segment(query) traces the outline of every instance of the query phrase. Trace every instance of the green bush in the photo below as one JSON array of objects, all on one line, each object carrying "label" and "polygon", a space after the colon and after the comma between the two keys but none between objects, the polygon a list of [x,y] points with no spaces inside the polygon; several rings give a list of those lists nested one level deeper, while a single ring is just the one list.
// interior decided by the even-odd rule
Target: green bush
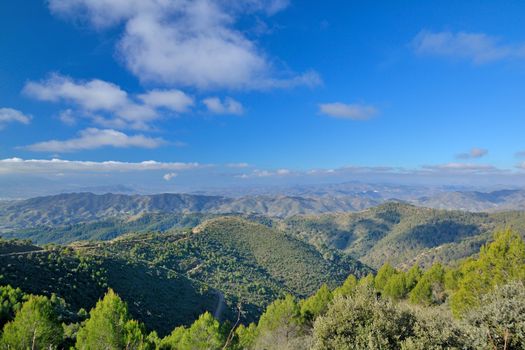
[{"label": "green bush", "polygon": [[315,322],[313,332],[314,340],[313,349],[321,350],[380,349],[399,349],[402,341],[413,335],[412,328],[415,321],[413,315],[397,306],[390,300],[377,298],[374,292],[363,290],[350,297],[340,297],[335,299],[325,315],[318,318]]}]

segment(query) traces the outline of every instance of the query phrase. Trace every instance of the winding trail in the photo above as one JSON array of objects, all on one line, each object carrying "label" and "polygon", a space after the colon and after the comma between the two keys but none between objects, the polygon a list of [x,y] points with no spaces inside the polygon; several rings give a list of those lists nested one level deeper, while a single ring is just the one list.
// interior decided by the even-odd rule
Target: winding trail
[{"label": "winding trail", "polygon": [[0,254],[0,257],[4,257],[22,255],[36,253],[36,254],[48,252],[50,251],[43,249],[37,249],[39,250],[34,250],[18,252],[8,253]]},{"label": "winding trail", "polygon": [[218,297],[219,297],[215,311],[213,314],[214,318],[220,321],[221,321],[221,317],[224,310],[225,304],[226,306],[225,299],[223,293],[217,290]]}]

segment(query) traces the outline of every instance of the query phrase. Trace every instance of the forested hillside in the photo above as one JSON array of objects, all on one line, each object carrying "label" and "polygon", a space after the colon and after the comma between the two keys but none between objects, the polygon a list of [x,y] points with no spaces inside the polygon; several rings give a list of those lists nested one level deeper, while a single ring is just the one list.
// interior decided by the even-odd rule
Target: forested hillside
[{"label": "forested hillside", "polygon": [[[301,298],[309,295],[325,283],[333,287],[342,282],[350,272],[360,276],[372,270],[353,259],[327,249],[320,251],[313,246],[261,224],[235,217],[222,217],[206,221],[192,230],[180,229],[162,234],[128,234],[107,242],[79,242],[64,246],[51,245],[44,248],[30,246],[24,250],[31,252],[18,254],[22,241],[2,241],[6,247],[0,255],[0,282],[21,288],[28,292],[47,295],[54,293],[70,302],[75,313],[81,308],[89,309],[108,287],[112,288],[125,300],[129,302],[131,314],[151,329],[155,329],[162,333],[178,325],[187,323],[205,310],[215,312],[220,309],[215,316],[224,319],[233,319],[237,305],[241,304],[243,308],[242,320],[255,320],[271,301],[289,293]],[[165,304],[171,304],[172,308],[164,310]]]},{"label": "forested hillside", "polygon": [[450,262],[467,257],[477,252],[481,246],[489,240],[494,230],[510,227],[525,235],[525,212],[508,212],[492,214],[430,209],[399,203],[389,203],[357,213],[340,213],[311,216],[297,216],[281,221],[280,229],[319,246],[328,246],[348,254],[377,269],[386,262],[402,267],[416,263],[428,266],[435,261]]},{"label": "forested hillside", "polygon": [[[122,332],[110,336],[117,345],[109,349],[271,349],[487,349],[519,349],[525,338],[525,320],[519,317],[525,313],[525,244],[522,239],[525,228],[525,212],[475,213],[430,209],[399,203],[388,203],[361,212],[294,216],[286,219],[256,215],[220,215],[204,213],[145,213],[125,218],[112,218],[101,221],[14,231],[7,235],[26,239],[0,240],[0,282],[3,301],[0,322],[14,320],[2,336],[5,344],[11,344],[25,333],[20,324],[15,327],[17,312],[24,321],[34,309],[44,308],[54,336],[39,338],[40,343],[89,349],[100,327],[111,328],[115,315],[120,315]],[[35,246],[28,238],[49,244]],[[509,325],[503,331],[494,324]],[[68,326],[56,328],[57,321]]]},{"label": "forested hillside", "polygon": [[[105,256],[101,254],[89,254],[76,247],[51,246],[44,249],[38,248],[21,253],[17,249],[19,242],[0,241],[2,246],[11,246],[10,252],[5,248],[0,256],[0,285],[8,284],[20,288],[28,293],[48,295],[54,294],[68,301],[68,319],[76,320],[78,311],[89,310],[106,291],[110,287],[119,293],[128,303],[133,316],[162,333],[172,329],[175,325],[186,324],[205,311],[214,311],[220,301],[219,292],[183,275],[140,262],[128,261],[117,256]],[[166,304],[174,307],[166,308]]]},{"label": "forested hillside", "polygon": [[[525,216],[524,212],[477,213],[423,208],[400,203],[387,203],[361,212],[336,213],[316,215],[297,215],[286,219],[248,214],[240,215],[230,214],[229,216],[241,217],[250,222],[263,224],[312,244],[322,251],[326,247],[348,255],[376,268],[387,262],[399,267],[407,266],[417,262],[426,267],[437,261],[445,263],[464,258],[477,252],[482,244],[486,243],[494,230],[509,227],[525,235]],[[218,214],[196,213],[145,213],[123,218],[110,218],[94,222],[55,226],[37,226],[26,229],[11,230],[2,234],[6,238],[29,239],[36,243],[68,243],[81,240],[108,240],[130,233],[169,232],[185,228],[192,228],[207,220],[218,216]],[[228,221],[224,225],[236,222]]]},{"label": "forested hillside", "polygon": [[214,217],[216,215],[195,213],[188,214],[170,213],[145,213],[126,218],[110,218],[92,222],[53,226],[45,225],[37,225],[30,228],[7,231],[1,235],[5,238],[27,239],[38,244],[54,243],[63,244],[85,240],[110,240],[128,233],[138,233],[167,232],[183,228],[190,228],[196,226],[206,219]]},{"label": "forested hillside", "polygon": [[[435,265],[424,271],[415,265],[407,271],[398,270],[387,264],[382,266],[376,275],[370,274],[360,279],[351,274],[340,286],[333,288],[323,285],[308,298],[299,299],[289,294],[269,305],[256,323],[247,324],[240,320],[243,309],[239,304],[237,321],[221,323],[210,312],[205,312],[190,325],[177,327],[165,337],[146,330],[143,324],[133,319],[131,303],[127,303],[111,288],[88,314],[82,310],[73,316],[68,310],[68,301],[55,297],[27,295],[23,289],[15,289],[9,286],[0,287],[0,297],[2,302],[0,347],[7,349],[46,349],[74,347],[80,349],[175,349],[179,350],[302,349],[394,349],[412,350],[435,349],[522,349],[525,343],[525,241],[512,230],[496,232],[493,242],[482,247],[478,256],[467,259],[456,266]],[[136,308],[144,308],[142,304],[134,302]],[[199,231],[204,232],[211,227],[201,227]],[[174,304],[164,304],[167,310]]]}]

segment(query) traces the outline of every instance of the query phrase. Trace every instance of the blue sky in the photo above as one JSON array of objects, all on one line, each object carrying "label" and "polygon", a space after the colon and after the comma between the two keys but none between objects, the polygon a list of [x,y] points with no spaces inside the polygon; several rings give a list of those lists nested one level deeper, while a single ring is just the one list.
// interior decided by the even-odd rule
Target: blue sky
[{"label": "blue sky", "polygon": [[119,0],[53,0],[45,1],[2,1],[0,10],[0,187],[37,186],[42,179],[59,184],[127,183],[161,189],[180,189],[258,183],[366,180],[380,174],[381,179],[404,177],[423,178],[442,183],[458,181],[521,184],[524,119],[525,33],[521,19],[525,6],[522,1],[459,1],[427,2],[357,1],[217,0],[129,1]]}]

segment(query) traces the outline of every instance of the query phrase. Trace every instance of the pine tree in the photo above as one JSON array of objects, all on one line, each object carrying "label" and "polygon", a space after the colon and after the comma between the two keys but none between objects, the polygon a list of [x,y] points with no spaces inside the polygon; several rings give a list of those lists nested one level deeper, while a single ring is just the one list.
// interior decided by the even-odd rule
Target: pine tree
[{"label": "pine tree", "polygon": [[382,291],[386,285],[388,281],[393,275],[397,274],[397,270],[392,266],[388,263],[385,263],[378,271],[376,276],[374,280],[374,286],[378,291]]},{"label": "pine tree", "polygon": [[5,325],[2,340],[3,346],[9,349],[18,349],[22,350],[31,349],[44,349],[55,348],[63,341],[63,330],[61,325],[58,320],[53,304],[47,297],[41,296],[30,296],[27,302],[24,303],[14,319]]},{"label": "pine tree", "polygon": [[203,314],[188,328],[181,326],[174,329],[172,333],[161,341],[160,348],[162,350],[217,350],[222,349],[226,341],[226,337],[220,324],[209,312]]},{"label": "pine tree", "polygon": [[409,298],[412,303],[431,305],[429,304],[437,304],[443,302],[445,298],[444,289],[444,281],[445,271],[442,265],[438,263],[436,263],[428,270],[423,274],[416,285],[409,294]]},{"label": "pine tree", "polygon": [[254,323],[250,323],[248,327],[241,324],[235,331],[236,337],[236,343],[233,349],[250,349],[253,345],[257,336],[257,325]]},{"label": "pine tree", "polygon": [[415,287],[422,275],[422,272],[420,267],[416,263],[406,274],[406,286],[407,290],[411,290]]},{"label": "pine tree", "polygon": [[285,299],[277,300],[270,304],[263,315],[260,317],[257,329],[257,337],[255,347],[257,349],[281,348],[285,349],[293,342],[297,341],[303,335],[304,325],[303,325],[299,306],[292,295],[287,295]]},{"label": "pine tree", "polygon": [[348,296],[352,295],[355,291],[357,287],[358,282],[356,277],[353,275],[349,275],[343,284],[343,285],[337,288],[333,291],[333,295],[334,297],[341,296]]},{"label": "pine tree", "polygon": [[181,341],[187,330],[184,326],[179,326],[174,329],[171,334],[170,334],[161,340],[160,345],[160,350],[166,350],[177,349],[180,345]]},{"label": "pine tree", "polygon": [[397,300],[405,297],[408,291],[407,286],[406,275],[402,272],[400,272],[390,277],[383,289],[383,295]]},{"label": "pine tree", "polygon": [[456,316],[460,316],[469,310],[480,305],[481,296],[493,290],[496,286],[500,286],[513,281],[525,281],[525,243],[518,234],[510,230],[505,230],[495,234],[494,241],[481,248],[479,258],[476,259],[472,258],[463,263],[459,270],[460,276],[457,283],[458,289],[453,295],[451,299],[451,307],[453,312]]},{"label": "pine tree", "polygon": [[186,331],[183,335],[178,347],[175,349],[182,350],[218,350],[222,348],[226,340],[225,334],[222,332],[220,324],[208,311],[199,317]]},{"label": "pine tree", "polygon": [[104,298],[98,302],[95,308],[90,311],[90,317],[78,332],[77,339],[76,348],[80,350],[103,349],[111,350],[130,349],[146,349],[148,345],[144,335],[144,331],[143,326],[136,321],[130,319],[126,303],[111,289],[106,294]]},{"label": "pine tree", "polygon": [[309,298],[302,301],[301,306],[301,313],[305,321],[309,322],[313,322],[315,318],[322,314],[327,310],[328,306],[331,301],[333,297],[332,293],[326,284],[323,284],[318,291],[314,295]]},{"label": "pine tree", "polygon": [[0,286],[0,329],[9,321],[10,321],[14,318],[16,313],[21,307],[23,303],[28,297],[18,288],[13,288],[8,285],[6,286]]}]

